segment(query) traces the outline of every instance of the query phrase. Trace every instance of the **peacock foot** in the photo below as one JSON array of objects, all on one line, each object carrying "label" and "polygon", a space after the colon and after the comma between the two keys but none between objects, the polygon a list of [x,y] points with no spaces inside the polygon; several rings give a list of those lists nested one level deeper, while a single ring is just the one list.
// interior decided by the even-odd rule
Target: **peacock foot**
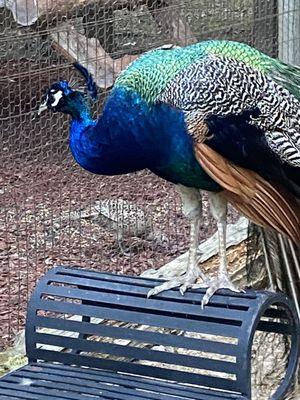
[{"label": "peacock foot", "polygon": [[156,295],[164,291],[178,287],[183,296],[186,290],[190,288],[199,287],[196,283],[198,278],[204,278],[203,284],[207,283],[206,284],[206,288],[208,285],[208,280],[204,276],[201,270],[197,266],[191,271],[187,272],[183,275],[170,280],[162,284],[155,287],[148,292],[147,296],[148,298],[152,296]]},{"label": "peacock foot", "polygon": [[117,238],[118,247],[119,247],[120,254],[125,257],[131,257],[132,255],[132,251],[131,247],[125,247],[124,243],[122,238]]},{"label": "peacock foot", "polygon": [[132,253],[131,254],[131,250],[130,248],[126,248],[122,245],[119,244],[119,248],[120,252],[122,255],[122,256],[127,257],[131,257]]},{"label": "peacock foot", "polygon": [[240,289],[233,284],[227,274],[223,274],[215,278],[210,279],[208,283],[204,282],[200,284],[195,284],[195,288],[207,288],[206,292],[202,300],[201,305],[202,310],[206,304],[207,305],[212,296],[220,289],[228,289],[234,292],[244,292],[244,290]]}]

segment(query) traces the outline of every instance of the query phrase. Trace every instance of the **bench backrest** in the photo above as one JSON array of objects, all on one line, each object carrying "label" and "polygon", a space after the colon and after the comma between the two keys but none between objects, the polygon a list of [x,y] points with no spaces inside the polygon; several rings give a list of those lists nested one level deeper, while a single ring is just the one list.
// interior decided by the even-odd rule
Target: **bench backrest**
[{"label": "bench backrest", "polygon": [[271,303],[269,294],[252,292],[245,294],[215,295],[203,311],[200,306],[204,290],[190,291],[183,297],[174,289],[153,298],[147,299],[147,291],[160,282],[141,278],[116,275],[78,269],[57,267],[47,273],[37,286],[30,300],[26,330],[27,355],[31,361],[42,360],[124,372],[226,390],[243,394],[250,398],[250,375],[251,343],[255,329],[254,325],[259,323],[262,330],[289,331],[291,325],[265,321],[259,322],[260,317],[257,310],[264,308],[267,316],[277,318],[281,311],[274,308],[267,308]]}]

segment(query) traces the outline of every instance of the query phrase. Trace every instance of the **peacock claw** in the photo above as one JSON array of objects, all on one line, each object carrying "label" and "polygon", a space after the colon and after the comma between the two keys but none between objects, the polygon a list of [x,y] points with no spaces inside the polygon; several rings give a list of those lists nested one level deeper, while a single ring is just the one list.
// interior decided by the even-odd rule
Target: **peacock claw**
[{"label": "peacock claw", "polygon": [[208,284],[206,282],[199,284],[196,285],[197,288],[207,288],[206,292],[202,300],[201,305],[202,310],[208,303],[212,296],[220,289],[228,289],[234,292],[246,292],[242,289],[240,289],[235,286],[227,275],[219,275],[218,277],[210,280]]},{"label": "peacock claw", "polygon": [[[196,281],[198,277],[196,279],[192,276],[188,277],[186,277],[186,279],[184,283],[179,287],[179,291],[183,297],[188,288],[189,289],[197,288],[198,286],[198,284],[194,282]],[[209,281],[206,279],[200,284],[208,284]]]},{"label": "peacock claw", "polygon": [[[187,273],[182,276],[176,278],[169,281],[164,282],[164,283],[155,287],[148,292],[147,296],[148,298],[152,296],[156,295],[164,291],[178,287],[181,294],[181,295],[185,295],[184,294],[188,288],[200,287],[195,283],[199,277],[203,277],[202,273],[199,268],[199,272],[194,270],[193,269],[193,273]],[[206,286],[208,286],[208,284],[206,280],[202,283],[206,282]]]}]

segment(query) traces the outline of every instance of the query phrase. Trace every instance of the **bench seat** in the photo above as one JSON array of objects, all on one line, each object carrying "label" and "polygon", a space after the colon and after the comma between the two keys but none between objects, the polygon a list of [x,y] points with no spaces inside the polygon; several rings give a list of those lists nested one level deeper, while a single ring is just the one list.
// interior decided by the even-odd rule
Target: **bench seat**
[{"label": "bench seat", "polygon": [[6,376],[0,382],[0,387],[1,399],[5,397],[6,400],[18,400],[22,399],[43,400],[74,400],[99,400],[97,399],[132,400],[227,400],[243,400],[247,398],[237,394],[228,393],[185,385],[176,383],[171,383],[156,379],[144,378],[124,373],[118,373],[87,368],[47,363],[32,363]]}]

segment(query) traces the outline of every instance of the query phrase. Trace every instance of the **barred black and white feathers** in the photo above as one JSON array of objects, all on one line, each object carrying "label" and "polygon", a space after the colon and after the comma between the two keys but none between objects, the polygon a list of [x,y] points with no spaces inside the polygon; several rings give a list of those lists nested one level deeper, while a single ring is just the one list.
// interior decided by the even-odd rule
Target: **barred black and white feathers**
[{"label": "barred black and white feathers", "polygon": [[194,137],[199,125],[207,116],[217,115],[239,114],[254,107],[260,110],[259,116],[251,118],[250,123],[261,129],[271,150],[284,162],[296,167],[300,167],[300,88],[298,98],[282,85],[275,81],[272,76],[240,60],[234,59],[234,57],[210,54],[185,69],[172,80],[161,94],[158,99],[179,108],[184,111],[187,123]]}]

